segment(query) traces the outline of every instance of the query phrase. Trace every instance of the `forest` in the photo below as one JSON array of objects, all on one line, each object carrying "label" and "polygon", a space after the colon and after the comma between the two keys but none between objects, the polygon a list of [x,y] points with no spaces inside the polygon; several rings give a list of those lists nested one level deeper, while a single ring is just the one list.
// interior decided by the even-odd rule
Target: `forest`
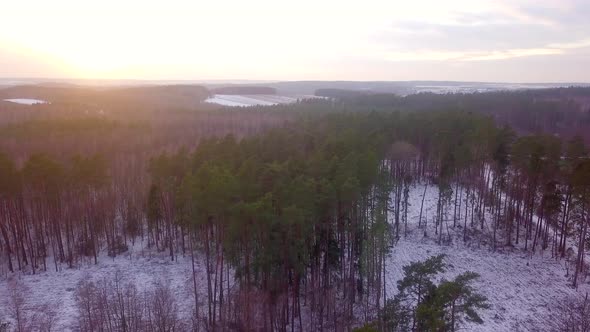
[{"label": "forest", "polygon": [[[143,112],[138,104],[128,113],[42,116],[5,121],[0,132],[0,258],[5,274],[38,274],[71,269],[122,255],[139,241],[173,261],[188,257],[192,263],[191,280],[185,291],[194,303],[189,320],[181,322],[174,318],[174,297],[168,286],[159,284],[151,291],[141,291],[116,276],[101,282],[84,281],[75,287],[79,330],[85,331],[309,331],[457,331],[466,321],[483,323],[479,314],[490,307],[473,283],[479,275],[466,270],[452,280],[438,281],[434,278],[451,264],[442,254],[404,267],[404,277],[394,288],[387,284],[388,254],[408,232],[410,206],[419,207],[418,227],[441,247],[456,241],[467,243],[483,238],[490,253],[516,247],[528,255],[546,255],[568,264],[568,284],[575,289],[586,282],[590,203],[590,165],[585,104],[575,103],[588,92],[568,89],[554,91],[432,96],[357,95],[333,100],[302,101],[292,105],[195,111],[157,109]],[[18,309],[19,298],[14,296],[11,325],[16,331],[51,330],[48,320],[36,327],[29,326]],[[590,315],[573,304],[564,324],[579,332]],[[436,187],[436,213],[433,217],[422,216],[427,185]],[[409,201],[410,189],[423,184],[422,201]],[[198,264],[205,265],[204,285],[195,270]],[[119,99],[121,109],[131,99]],[[568,98],[551,99],[555,93]]]},{"label": "forest", "polygon": [[213,89],[212,88],[212,92],[216,94],[227,94],[231,95],[234,94],[241,95],[264,94],[273,95],[277,93],[276,89],[271,87],[257,86],[226,86]]}]

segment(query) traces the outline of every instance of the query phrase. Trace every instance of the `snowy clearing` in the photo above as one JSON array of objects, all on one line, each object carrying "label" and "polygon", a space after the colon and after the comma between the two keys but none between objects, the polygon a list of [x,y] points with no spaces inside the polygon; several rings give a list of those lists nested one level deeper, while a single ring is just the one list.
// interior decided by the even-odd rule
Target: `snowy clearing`
[{"label": "snowy clearing", "polygon": [[[572,289],[566,273],[566,261],[551,258],[550,249],[543,253],[533,255],[522,250],[521,245],[514,247],[499,247],[494,253],[490,248],[487,236],[473,236],[465,245],[462,240],[463,230],[460,226],[452,230],[452,203],[447,220],[451,220],[448,230],[451,240],[449,244],[438,245],[434,230],[434,217],[436,213],[438,189],[430,184],[427,188],[424,204],[423,219],[428,220],[427,236],[423,236],[425,229],[417,226],[424,185],[416,185],[409,192],[408,232],[405,238],[403,224],[401,230],[401,238],[391,249],[386,262],[387,286],[387,297],[393,297],[397,292],[396,283],[403,275],[402,267],[414,261],[420,261],[441,253],[447,256],[445,260],[450,266],[441,277],[450,279],[469,270],[481,274],[475,285],[476,289],[488,298],[491,308],[480,313],[484,321],[483,325],[468,323],[462,329],[466,331],[547,331],[551,329],[551,320],[559,313],[555,311],[557,305],[571,296],[583,296],[590,288],[589,283],[581,283],[578,290]],[[55,309],[57,320],[55,326],[56,331],[76,331],[78,313],[75,300],[75,289],[80,281],[89,279],[95,281],[112,277],[119,271],[129,281],[133,281],[139,289],[148,289],[159,282],[169,285],[175,295],[179,310],[178,316],[185,319],[190,316],[194,306],[193,301],[190,257],[178,256],[176,261],[171,261],[167,253],[145,248],[145,243],[137,242],[127,253],[113,258],[103,255],[99,257],[99,263],[95,266],[91,260],[74,269],[69,269],[64,266],[57,273],[52,265],[48,271],[34,275],[18,273],[8,274],[3,265],[0,271],[0,318],[9,316],[10,285],[16,282],[26,288],[27,300],[25,308],[33,312],[47,304]],[[195,260],[199,298],[202,306],[207,293],[206,275],[203,256]]]},{"label": "snowy clearing", "polygon": [[237,107],[238,106],[244,107],[255,106],[269,106],[281,104],[288,104],[297,102],[298,100],[311,98],[314,96],[291,96],[269,95],[227,95],[217,94],[205,100],[205,102],[227,106]]},{"label": "snowy clearing", "polygon": [[[158,282],[169,286],[173,292],[178,306],[178,318],[187,320],[191,315],[194,308],[193,283],[191,276],[191,263],[190,256],[178,256],[176,261],[171,261],[169,256],[164,252],[156,252],[152,249],[144,248],[145,243],[138,242],[125,254],[112,258],[104,254],[99,257],[97,266],[90,260],[75,269],[69,269],[64,265],[60,271],[56,272],[54,266],[48,267],[48,272],[41,272],[35,275],[28,275],[17,273],[10,275],[6,279],[5,270],[0,277],[0,318],[9,316],[10,284],[16,283],[25,288],[26,300],[25,309],[33,313],[46,304],[55,309],[57,320],[54,326],[55,331],[76,331],[78,312],[75,299],[75,291],[79,282],[83,280],[91,280],[95,282],[105,279],[113,279],[116,273],[122,274],[124,281],[133,282],[140,291],[148,290]],[[207,292],[207,285],[204,258],[195,259],[195,267],[197,279],[197,290],[200,298],[206,298]]]},{"label": "snowy clearing", "polygon": [[37,99],[21,98],[16,98],[12,99],[4,99],[4,101],[20,104],[27,105],[44,104],[49,103],[46,101]]},{"label": "snowy clearing", "polygon": [[417,225],[424,186],[419,185],[410,189],[408,220],[408,235],[404,238],[402,226],[401,237],[388,256],[386,267],[388,297],[393,297],[397,292],[397,281],[403,277],[402,267],[416,261],[421,261],[438,254],[446,254],[445,262],[450,265],[441,278],[451,279],[460,274],[470,270],[481,275],[474,287],[487,298],[491,308],[480,313],[484,324],[467,323],[463,329],[467,331],[547,331],[551,329],[550,323],[556,314],[555,310],[558,304],[571,296],[583,296],[590,288],[587,283],[581,283],[578,290],[571,288],[566,273],[566,261],[553,259],[549,249],[542,254],[531,255],[518,246],[514,248],[500,247],[494,253],[488,244],[473,239],[464,244],[462,227],[452,228],[452,204],[450,210],[450,224],[448,230],[452,240],[450,244],[439,245],[434,230],[434,216],[436,212],[438,189],[434,186],[429,186],[426,192],[423,215],[428,217],[427,237],[424,236],[424,228],[419,229]]}]

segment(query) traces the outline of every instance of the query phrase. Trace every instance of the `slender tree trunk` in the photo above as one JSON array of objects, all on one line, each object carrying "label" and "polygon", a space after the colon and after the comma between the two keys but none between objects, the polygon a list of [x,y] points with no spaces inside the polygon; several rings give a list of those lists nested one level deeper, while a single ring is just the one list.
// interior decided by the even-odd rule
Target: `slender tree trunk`
[{"label": "slender tree trunk", "polygon": [[193,282],[194,299],[195,309],[195,319],[197,323],[196,327],[198,331],[199,312],[198,299],[197,285],[196,276],[195,266],[193,240],[192,236],[192,232],[189,232],[189,240],[191,255],[192,276]]},{"label": "slender tree trunk", "polygon": [[582,197],[582,214],[581,219],[583,224],[582,231],[580,234],[580,237],[578,247],[578,254],[576,262],[576,266],[573,283],[574,288],[577,288],[578,282],[579,274],[583,266],[583,260],[585,252],[584,247],[587,229],[587,224],[585,212],[585,194]]},{"label": "slender tree trunk", "polygon": [[[427,182],[424,187],[423,195],[421,202],[421,206],[420,210],[419,219],[418,227],[421,227],[422,217],[424,204],[426,192],[428,186]],[[425,231],[426,233],[426,230]]]}]

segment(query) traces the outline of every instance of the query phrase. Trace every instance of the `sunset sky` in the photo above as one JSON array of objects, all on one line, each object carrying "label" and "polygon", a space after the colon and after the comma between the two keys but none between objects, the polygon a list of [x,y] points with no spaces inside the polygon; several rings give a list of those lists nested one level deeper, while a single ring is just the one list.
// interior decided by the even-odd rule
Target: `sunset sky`
[{"label": "sunset sky", "polygon": [[0,77],[106,78],[111,79],[191,79],[322,80],[455,80],[521,82],[590,82],[590,0],[490,0],[398,1],[394,0],[334,1],[309,0],[287,1],[273,0],[229,1],[135,0],[67,1],[0,0]]}]

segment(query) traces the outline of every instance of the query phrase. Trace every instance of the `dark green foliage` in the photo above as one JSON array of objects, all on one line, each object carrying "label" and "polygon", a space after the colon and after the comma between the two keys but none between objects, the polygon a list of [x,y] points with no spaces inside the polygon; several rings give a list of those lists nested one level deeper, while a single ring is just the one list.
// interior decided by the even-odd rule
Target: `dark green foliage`
[{"label": "dark green foliage", "polygon": [[22,172],[26,183],[33,187],[38,189],[43,192],[54,194],[56,194],[64,184],[64,171],[63,166],[48,156],[43,154],[36,154],[31,156],[25,165]]},{"label": "dark green foliage", "polygon": [[510,160],[509,159],[509,150],[512,143],[515,135],[511,128],[505,126],[505,127],[498,131],[493,145],[492,158],[494,162],[500,176],[504,176],[507,172]]},{"label": "dark green foliage", "polygon": [[74,156],[72,164],[72,169],[70,173],[71,178],[74,184],[84,187],[93,188],[97,188],[107,184],[108,183],[107,166],[106,161],[103,156],[97,154],[93,156],[88,157]]},{"label": "dark green foliage", "polygon": [[419,330],[428,331],[454,331],[461,325],[463,321],[473,322],[481,324],[483,321],[477,311],[481,309],[485,309],[489,308],[486,298],[475,291],[471,285],[473,281],[477,279],[479,275],[472,272],[465,272],[451,281],[443,281],[437,286],[432,286],[424,300],[416,309],[416,318],[418,322]]},{"label": "dark green foliage", "polygon": [[577,193],[584,196],[587,194],[590,189],[590,161],[586,159],[586,160],[579,162],[576,166],[573,172],[572,176],[575,188]]},{"label": "dark green foliage", "polygon": [[413,312],[411,307],[403,304],[402,301],[402,297],[395,297],[395,298],[387,300],[385,305],[380,314],[380,318],[383,322],[384,331],[407,331],[411,329],[413,318]]},{"label": "dark green foliage", "polygon": [[404,278],[398,282],[397,288],[402,296],[419,303],[422,302],[424,296],[429,288],[433,285],[432,278],[438,274],[445,271],[447,266],[444,260],[445,255],[441,254],[441,255],[434,256],[422,262],[415,262],[407,266],[403,266]]},{"label": "dark green foliage", "polygon": [[353,329],[352,331],[355,332],[379,332],[379,331],[374,323],[370,323],[361,327]]},{"label": "dark green foliage", "polygon": [[416,262],[404,267],[404,278],[398,282],[398,294],[391,300],[387,301],[386,305],[381,312],[381,316],[385,331],[454,331],[465,321],[483,323],[477,310],[489,308],[486,298],[476,292],[471,284],[480,276],[472,272],[466,272],[449,281],[444,280],[438,285],[434,284],[434,279],[439,273],[444,272],[447,266],[444,262],[444,255],[438,255],[421,262]]},{"label": "dark green foliage", "polygon": [[147,208],[147,214],[146,212],[148,222],[148,226],[152,227],[152,225],[156,224],[163,217],[163,213],[161,203],[161,189],[155,184],[150,187],[150,190],[148,195]]},{"label": "dark green foliage", "polygon": [[19,188],[20,182],[20,176],[13,161],[4,153],[0,153],[0,200],[3,198],[14,195]]}]

